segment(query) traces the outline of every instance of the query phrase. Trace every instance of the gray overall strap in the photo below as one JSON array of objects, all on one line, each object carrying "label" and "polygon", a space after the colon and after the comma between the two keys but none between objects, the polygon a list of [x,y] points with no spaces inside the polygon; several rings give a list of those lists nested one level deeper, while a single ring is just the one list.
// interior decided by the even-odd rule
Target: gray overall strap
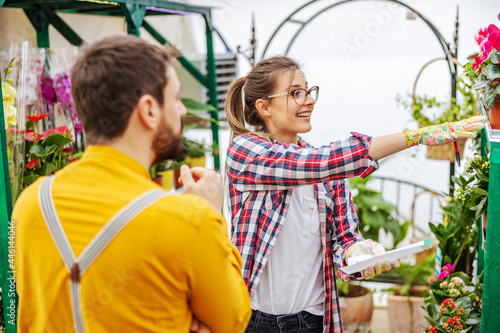
[{"label": "gray overall strap", "polygon": [[81,278],[84,273],[98,256],[122,229],[139,214],[149,206],[169,193],[163,190],[151,190],[144,193],[121,209],[112,217],[85,248],[77,259],[62,226],[56,211],[52,195],[52,185],[54,180],[54,176],[49,176],[40,186],[38,197],[42,215],[59,252],[70,275],[70,288],[71,300],[75,329],[76,333],[81,333],[85,332],[83,321],[81,302],[81,291],[80,286]]}]

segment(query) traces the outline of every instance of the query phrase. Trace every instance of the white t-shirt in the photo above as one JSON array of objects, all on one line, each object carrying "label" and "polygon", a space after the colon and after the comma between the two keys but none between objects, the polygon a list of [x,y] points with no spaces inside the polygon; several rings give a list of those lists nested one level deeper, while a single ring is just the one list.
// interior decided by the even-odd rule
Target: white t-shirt
[{"label": "white t-shirt", "polygon": [[314,193],[314,185],[307,185],[293,189],[289,210],[267,264],[264,268],[262,276],[251,301],[252,309],[275,315],[291,314],[306,311],[316,315],[323,315],[324,288],[323,277],[323,262],[322,245],[319,227],[320,225],[317,204]]}]

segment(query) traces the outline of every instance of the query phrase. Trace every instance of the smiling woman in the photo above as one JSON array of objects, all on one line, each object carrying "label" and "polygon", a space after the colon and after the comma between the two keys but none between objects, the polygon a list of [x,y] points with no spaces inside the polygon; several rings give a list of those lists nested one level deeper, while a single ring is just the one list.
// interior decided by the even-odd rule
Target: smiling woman
[{"label": "smiling woman", "polygon": [[[363,134],[353,133],[350,138],[317,148],[311,146],[299,137],[299,133],[306,133],[312,130],[311,120],[319,91],[317,86],[310,87],[297,62],[287,57],[274,57],[257,63],[248,76],[234,80],[229,89],[226,104],[226,111],[232,135],[227,154],[227,174],[232,225],[232,240],[241,253],[243,264],[243,276],[251,296],[253,313],[246,332],[280,332],[283,325],[307,332],[341,332],[340,308],[336,288],[334,266],[345,267],[347,257],[369,254],[377,255],[386,252],[381,245],[371,240],[365,240],[359,232],[359,224],[346,178],[357,176],[366,177],[378,168],[377,160],[414,145],[451,140],[461,136],[473,136],[472,131],[482,127],[483,118],[474,118],[462,123],[452,123],[448,126],[397,133],[373,139]],[[359,273],[349,275],[339,272],[338,276],[344,280],[359,278],[369,279],[400,264],[396,262],[381,261]],[[253,126],[253,131],[248,130],[247,125]]]}]

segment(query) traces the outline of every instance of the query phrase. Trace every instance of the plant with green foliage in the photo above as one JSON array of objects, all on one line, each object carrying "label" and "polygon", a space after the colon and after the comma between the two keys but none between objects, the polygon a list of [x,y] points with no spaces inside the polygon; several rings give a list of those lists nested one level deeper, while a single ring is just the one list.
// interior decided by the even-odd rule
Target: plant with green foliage
[{"label": "plant with green foliage", "polygon": [[468,161],[465,172],[471,176],[473,180],[466,189],[466,195],[470,195],[470,200],[467,204],[468,208],[476,212],[475,219],[478,220],[487,209],[488,199],[489,175],[490,161],[487,159],[476,154],[473,158]]},{"label": "plant with green foliage", "polygon": [[359,229],[362,235],[366,238],[378,241],[379,237],[379,232],[382,228],[386,233],[391,233],[393,237],[393,247],[395,248],[406,236],[410,222],[408,221],[402,223],[396,218],[397,214],[397,208],[393,205],[385,201],[381,193],[367,187],[367,183],[371,180],[370,176],[364,179],[358,177],[349,179],[350,188],[353,194],[353,200],[359,221]]},{"label": "plant with green foliage", "polygon": [[[450,102],[440,102],[434,97],[430,97],[426,95],[422,96],[417,95],[413,98],[412,94],[408,93],[406,99],[400,95],[397,95],[396,100],[398,104],[411,112],[413,118],[418,122],[421,127],[456,121],[474,116],[477,112],[477,102],[471,84],[466,83],[462,78],[458,78],[457,85],[457,92],[462,96],[463,101],[457,104],[456,99],[452,98]],[[432,117],[430,114],[436,113],[439,115]]]},{"label": "plant with green foliage", "polygon": [[413,287],[417,285],[426,285],[431,277],[434,275],[434,269],[435,255],[430,255],[420,264],[416,266],[405,262],[400,263],[400,266],[395,269],[396,273],[400,276],[402,280],[402,284],[400,288],[389,288],[388,290],[400,295],[411,296],[422,296],[422,292],[416,291]]},{"label": "plant with green foliage", "polygon": [[431,326],[424,331],[427,333],[445,332],[460,333],[469,333],[474,331],[481,321],[483,282],[483,273],[476,278],[476,283],[470,282],[469,276],[463,272],[457,272],[453,273],[454,267],[450,265],[443,267],[442,271],[436,278],[431,280],[430,289],[424,296],[425,309],[429,315],[425,317]]},{"label": "plant with green foliage", "polygon": [[188,138],[183,137],[181,141],[184,151],[184,152],[185,157],[191,157],[195,158],[204,157],[206,152],[209,152],[210,150],[203,142],[199,142],[194,140],[186,139]]},{"label": "plant with green foliage", "polygon": [[458,270],[472,276],[473,269],[472,264],[477,252],[478,232],[478,226],[476,222],[476,211],[469,208],[471,204],[471,196],[467,194],[476,178],[462,175],[459,177],[453,177],[453,181],[459,186],[455,189],[454,195],[447,204],[442,207],[444,212],[443,223],[436,225],[429,222],[429,227],[439,242],[438,246],[442,252],[442,265],[451,264]]}]

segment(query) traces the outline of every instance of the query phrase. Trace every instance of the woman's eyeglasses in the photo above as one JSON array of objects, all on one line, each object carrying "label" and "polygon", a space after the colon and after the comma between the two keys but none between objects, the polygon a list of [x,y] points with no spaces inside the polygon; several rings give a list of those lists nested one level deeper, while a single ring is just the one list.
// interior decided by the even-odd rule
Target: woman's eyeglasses
[{"label": "woman's eyeglasses", "polygon": [[313,101],[317,101],[319,96],[319,88],[318,86],[314,86],[309,89],[301,88],[300,88],[287,92],[277,94],[266,97],[266,99],[268,99],[276,97],[288,95],[288,94],[292,96],[296,104],[301,105],[305,104],[307,100],[308,95],[309,95],[315,100]]}]

